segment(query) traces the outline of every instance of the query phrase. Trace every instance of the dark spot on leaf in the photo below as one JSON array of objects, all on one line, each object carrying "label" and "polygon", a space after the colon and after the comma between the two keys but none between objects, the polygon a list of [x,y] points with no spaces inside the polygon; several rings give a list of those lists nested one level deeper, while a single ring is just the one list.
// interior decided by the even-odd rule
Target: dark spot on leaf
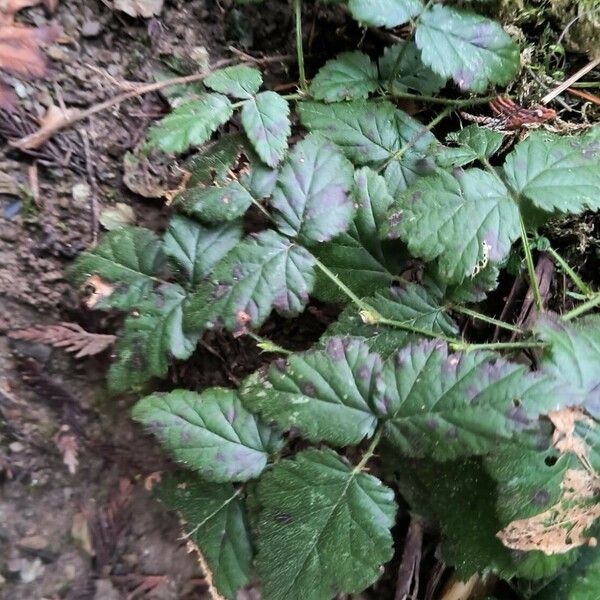
[{"label": "dark spot on leaf", "polygon": [[447,431],[446,436],[449,440],[453,440],[457,438],[458,436],[458,430],[456,426],[453,426]]},{"label": "dark spot on leaf", "polygon": [[527,415],[521,406],[513,406],[508,409],[507,414],[508,419],[512,421],[517,429],[524,429],[530,426],[532,421]]},{"label": "dark spot on leaf", "polygon": [[183,428],[181,432],[180,437],[181,441],[185,443],[189,443],[192,439],[193,435],[189,428]]},{"label": "dark spot on leaf", "polygon": [[226,418],[229,423],[232,424],[235,419],[236,413],[235,409],[232,407],[230,408],[229,408],[226,414]]},{"label": "dark spot on leaf", "polygon": [[455,167],[452,172],[453,176],[458,179],[464,176],[465,171],[464,170],[462,167]]},{"label": "dark spot on leaf", "polygon": [[313,396],[316,392],[316,387],[311,383],[305,383],[302,387],[303,393],[308,396]]},{"label": "dark spot on leaf", "polygon": [[410,199],[413,204],[421,200],[423,195],[423,193],[422,192],[417,190],[418,191],[415,191],[411,194]]},{"label": "dark spot on leaf", "polygon": [[430,418],[426,420],[426,424],[428,428],[432,431],[436,431],[438,426],[438,424],[435,419],[431,418]]},{"label": "dark spot on leaf", "polygon": [[215,286],[213,293],[213,297],[214,299],[218,299],[222,298],[227,295],[227,294],[231,289],[232,286],[228,284],[221,283]]},{"label": "dark spot on leaf", "polygon": [[369,378],[371,371],[367,365],[364,365],[359,368],[357,372],[357,376],[361,379],[365,379]]},{"label": "dark spot on leaf", "polygon": [[539,506],[543,506],[547,504],[550,499],[550,495],[548,491],[544,489],[539,489],[541,490],[536,490],[534,494],[532,499],[533,503]]},{"label": "dark spot on leaf", "polygon": [[243,269],[241,265],[239,264],[235,264],[232,270],[232,278],[234,281],[238,281],[242,278],[243,274]]},{"label": "dark spot on leaf", "polygon": [[344,358],[345,354],[344,344],[340,338],[336,338],[334,337],[329,340],[327,344],[326,350],[330,357],[336,360],[341,360]]},{"label": "dark spot on leaf", "polygon": [[[390,227],[394,227],[398,225],[402,222],[403,218],[403,211],[399,211],[389,215],[388,220]],[[398,237],[400,235],[396,231],[392,230],[388,232],[387,237],[393,239]]]},{"label": "dark spot on leaf", "polygon": [[287,364],[285,359],[282,358],[278,358],[272,363],[275,368],[282,373],[285,373]]},{"label": "dark spot on leaf", "polygon": [[215,458],[216,462],[221,463],[225,463],[226,457],[225,459],[225,455],[222,452],[218,451],[215,456]]},{"label": "dark spot on leaf", "polygon": [[292,516],[287,513],[277,513],[274,517],[274,519],[277,523],[285,525],[290,524],[293,520]]}]

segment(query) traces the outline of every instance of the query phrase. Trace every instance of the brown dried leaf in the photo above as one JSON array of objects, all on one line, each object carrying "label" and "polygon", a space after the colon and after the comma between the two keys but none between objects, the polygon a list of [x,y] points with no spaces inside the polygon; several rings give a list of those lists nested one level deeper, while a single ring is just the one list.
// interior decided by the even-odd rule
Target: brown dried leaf
[{"label": "brown dried leaf", "polygon": [[114,335],[99,334],[88,332],[75,323],[64,322],[57,325],[40,325],[10,333],[10,337],[14,339],[33,341],[51,345],[59,348],[63,348],[68,352],[76,353],[74,358],[81,358],[101,353],[113,344],[116,338]]},{"label": "brown dried leaf", "polygon": [[149,18],[153,16],[157,16],[161,12],[163,4],[163,0],[114,0],[113,4],[115,9],[124,12],[132,17],[138,17]]},{"label": "brown dried leaf", "polygon": [[513,521],[496,535],[505,546],[511,549],[522,551],[538,550],[547,555],[562,554],[583,545],[596,546],[596,538],[585,535],[596,519],[600,518],[600,501],[593,502],[600,492],[600,478],[595,474],[585,470],[569,469],[561,485],[562,493],[561,500],[546,511],[532,517]]},{"label": "brown dried leaf", "polygon": [[586,413],[581,407],[576,406],[560,409],[562,410],[550,412],[548,416],[555,429],[553,435],[553,446],[563,454],[572,453],[576,455],[587,470],[593,472],[592,468],[589,461],[589,449],[584,439],[576,435],[575,429],[577,422],[582,422],[594,427],[595,423]]},{"label": "brown dried leaf", "polygon": [[70,474],[73,475],[77,472],[78,460],[77,456],[79,447],[76,436],[71,432],[69,427],[64,424],[54,438],[54,442],[61,453],[63,458],[63,462],[67,467]]},{"label": "brown dried leaf", "polygon": [[85,303],[88,308],[93,308],[101,300],[110,296],[114,291],[114,286],[110,283],[102,279],[99,275],[95,274],[88,278],[83,287],[89,288],[91,292]]}]

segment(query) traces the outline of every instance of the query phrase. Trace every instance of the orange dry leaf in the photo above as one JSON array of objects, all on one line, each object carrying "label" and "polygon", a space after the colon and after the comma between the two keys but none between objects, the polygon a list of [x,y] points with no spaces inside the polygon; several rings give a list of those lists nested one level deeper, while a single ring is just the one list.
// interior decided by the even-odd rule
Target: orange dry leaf
[{"label": "orange dry leaf", "polygon": [[587,531],[600,516],[600,502],[595,501],[600,493],[600,477],[585,470],[570,469],[566,472],[564,480],[561,485],[562,495],[559,502],[544,512],[529,518],[513,521],[496,535],[507,548],[522,551],[538,550],[547,555],[562,554],[584,545],[594,546],[598,543],[594,537],[587,535]]},{"label": "orange dry leaf", "polygon": [[[41,50],[42,45],[56,40],[60,33],[60,28],[52,25],[45,27],[33,28],[14,23],[14,14],[23,8],[39,4],[42,0],[0,0],[0,69],[14,75],[25,78],[42,77],[47,73],[47,62],[45,56]],[[14,104],[5,87],[0,86],[0,105],[9,108]],[[44,0],[44,4],[48,10],[53,10],[56,5],[56,0]]]},{"label": "orange dry leaf", "polygon": [[35,132],[23,139],[27,142],[18,141],[13,145],[21,149],[36,149],[43,145],[52,135],[56,130],[57,127],[69,122],[80,112],[76,109],[62,109],[57,106],[53,105],[48,108],[46,113],[40,121],[40,128]]},{"label": "orange dry leaf", "polygon": [[112,345],[116,339],[114,335],[92,333],[85,330],[75,323],[64,322],[58,325],[36,326],[13,332],[9,335],[13,339],[26,340],[49,344],[55,347],[63,348],[68,352],[76,353],[74,358],[81,358],[98,354],[102,352]]},{"label": "orange dry leaf", "polygon": [[54,438],[54,441],[63,458],[63,462],[67,467],[70,474],[73,475],[77,472],[78,460],[77,456],[79,447],[76,436],[71,432],[69,427],[64,424]]},{"label": "orange dry leaf", "polygon": [[589,461],[589,449],[584,439],[576,435],[575,427],[578,422],[586,423],[592,425],[594,422],[581,407],[575,406],[564,408],[558,411],[553,411],[548,414],[548,417],[555,429],[553,435],[553,446],[563,454],[572,453],[576,455],[586,469],[591,472],[593,471]]},{"label": "orange dry leaf", "polygon": [[88,308],[92,308],[101,300],[110,296],[114,291],[114,286],[97,275],[93,275],[87,279],[85,283],[85,287],[90,288],[91,292],[86,301],[86,305]]}]

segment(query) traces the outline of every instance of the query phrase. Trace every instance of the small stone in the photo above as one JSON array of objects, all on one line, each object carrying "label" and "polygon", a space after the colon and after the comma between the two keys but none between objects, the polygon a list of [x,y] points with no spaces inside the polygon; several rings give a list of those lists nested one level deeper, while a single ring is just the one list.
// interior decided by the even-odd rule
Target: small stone
[{"label": "small stone", "polygon": [[65,61],[67,58],[67,54],[65,50],[61,46],[57,45],[50,45],[46,51],[47,55],[53,60],[61,62]]},{"label": "small stone", "polygon": [[90,186],[86,183],[79,183],[74,185],[72,189],[72,197],[74,202],[77,206],[82,207],[87,206],[87,202],[90,196],[91,192]]},{"label": "small stone", "polygon": [[94,37],[98,35],[102,30],[102,24],[97,20],[87,20],[82,24],[81,35],[84,37]]},{"label": "small stone", "polygon": [[41,560],[38,558],[36,558],[32,561],[24,560],[22,566],[20,570],[20,578],[23,583],[30,583],[36,580],[42,575],[44,571],[44,567]]},{"label": "small stone", "polygon": [[22,538],[19,542],[19,546],[30,549],[35,550],[41,550],[47,548],[50,542],[44,536],[38,535],[32,535]]},{"label": "small stone", "polygon": [[17,441],[16,441],[9,444],[9,448],[11,452],[16,453],[22,452],[25,448],[24,444],[21,443]]},{"label": "small stone", "polygon": [[112,582],[108,579],[100,579],[96,581],[96,587],[95,591],[94,600],[120,600],[121,596],[118,590],[113,586]]}]

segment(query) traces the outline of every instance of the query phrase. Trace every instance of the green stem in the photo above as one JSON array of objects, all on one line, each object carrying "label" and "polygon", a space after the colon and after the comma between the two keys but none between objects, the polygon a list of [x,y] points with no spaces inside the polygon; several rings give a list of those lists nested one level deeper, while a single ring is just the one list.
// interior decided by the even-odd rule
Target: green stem
[{"label": "green stem", "polygon": [[549,247],[546,250],[564,271],[583,294],[587,297],[592,297],[594,294],[593,290],[580,278],[570,266],[553,248]]},{"label": "green stem", "polygon": [[530,281],[530,285],[532,289],[536,306],[539,312],[543,312],[543,303],[535,269],[531,247],[529,243],[526,227],[520,211],[519,212],[519,220],[522,244],[525,255],[528,272]]},{"label": "green stem", "polygon": [[409,324],[384,317],[374,308],[360,298],[340,280],[338,276],[334,273],[320,261],[314,257],[316,266],[337,286],[348,296],[361,311],[361,316],[365,322],[374,325],[380,324],[385,325],[434,339],[439,339],[451,343],[464,343],[457,339],[440,334],[432,331],[415,327]]},{"label": "green stem", "polygon": [[368,447],[365,452],[360,461],[353,470],[353,475],[363,470],[367,463],[373,456],[378,445],[381,439],[383,431],[383,427],[379,427],[376,431]]},{"label": "green stem", "polygon": [[520,205],[518,199],[515,195],[498,174],[487,158],[480,156],[480,160],[487,172],[494,176],[506,189],[511,199],[515,202],[519,215],[519,220],[521,240],[525,256],[530,281],[530,285],[532,289],[536,306],[539,312],[543,312],[543,303],[535,270],[532,251],[529,242],[526,227],[520,209]]},{"label": "green stem", "polygon": [[497,96],[489,96],[476,98],[462,99],[457,99],[433,96],[416,94],[395,90],[392,85],[389,91],[389,95],[398,99],[404,99],[439,104],[448,105],[454,108],[466,108],[483,104],[485,104],[497,98]]},{"label": "green stem", "polygon": [[293,352],[282,347],[269,340],[258,335],[252,332],[248,331],[247,335],[256,341],[259,348],[265,352],[278,353],[287,355],[291,355]]},{"label": "green stem", "polygon": [[590,299],[574,309],[562,315],[561,319],[565,321],[571,320],[579,316],[600,305],[600,293],[597,293]]},{"label": "green stem", "polygon": [[308,88],[305,71],[303,46],[302,23],[302,0],[294,0],[295,23],[296,35],[296,45],[299,76],[299,85],[302,91],[306,92]]},{"label": "green stem", "polygon": [[448,308],[456,312],[464,314],[473,318],[519,334],[523,334],[525,332],[518,327],[513,325],[478,312],[465,307],[454,304],[449,304]]},{"label": "green stem", "polygon": [[491,343],[471,344],[464,342],[456,344],[451,344],[452,350],[459,351],[486,350],[515,350],[535,348],[542,348],[548,345],[543,342],[530,341],[532,342],[522,341],[524,342],[503,342]]}]

